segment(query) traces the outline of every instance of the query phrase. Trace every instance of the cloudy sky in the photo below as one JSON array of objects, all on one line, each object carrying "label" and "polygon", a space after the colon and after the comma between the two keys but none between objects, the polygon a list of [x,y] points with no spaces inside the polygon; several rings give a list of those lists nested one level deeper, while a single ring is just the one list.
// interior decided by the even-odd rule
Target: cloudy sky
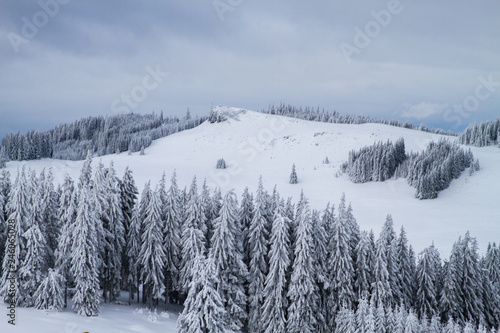
[{"label": "cloudy sky", "polygon": [[500,108],[500,1],[484,1],[367,1],[221,0],[145,1],[111,0],[102,1],[52,0],[28,1],[2,0],[0,4],[0,137],[9,132],[34,128],[44,131],[59,123],[91,115],[114,114],[131,111],[139,113],[160,112],[183,115],[188,107],[192,114],[207,114],[212,103],[258,110],[280,101],[296,105],[318,106],[332,111],[411,121],[458,131],[469,123],[498,117]]}]

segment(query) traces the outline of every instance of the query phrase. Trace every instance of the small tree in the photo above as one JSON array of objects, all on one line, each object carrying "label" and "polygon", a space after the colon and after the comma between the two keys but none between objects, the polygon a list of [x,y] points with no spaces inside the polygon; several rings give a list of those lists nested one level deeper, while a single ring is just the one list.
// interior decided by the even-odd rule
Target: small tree
[{"label": "small tree", "polygon": [[292,184],[297,184],[298,182],[298,178],[296,172],[295,164],[293,164],[292,169],[292,171],[290,175],[289,183]]},{"label": "small tree", "polygon": [[227,168],[225,160],[222,158],[218,160],[216,166],[217,169],[225,169]]},{"label": "small tree", "polygon": [[42,282],[36,291],[34,295],[35,307],[38,309],[61,311],[64,306],[64,288],[65,280],[63,276],[57,270],[49,269],[47,275]]}]

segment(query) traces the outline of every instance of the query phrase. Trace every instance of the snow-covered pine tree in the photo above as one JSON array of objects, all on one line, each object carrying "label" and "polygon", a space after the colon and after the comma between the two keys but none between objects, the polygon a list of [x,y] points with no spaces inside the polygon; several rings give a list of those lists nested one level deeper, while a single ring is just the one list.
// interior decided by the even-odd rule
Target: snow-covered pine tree
[{"label": "snow-covered pine tree", "polygon": [[288,309],[287,332],[316,332],[317,326],[317,316],[319,312],[319,298],[318,287],[315,281],[314,263],[315,253],[313,238],[313,226],[311,212],[309,206],[308,200],[304,197],[300,214],[297,218],[297,225],[294,258],[292,265],[292,272],[288,292],[288,297],[290,301]]},{"label": "snow-covered pine tree", "polygon": [[177,185],[176,172],[174,171],[171,178],[171,184],[169,189],[166,194],[165,203],[163,212],[164,230],[164,247],[166,255],[165,262],[165,266],[166,270],[165,275],[165,284],[167,301],[167,305],[173,293],[177,294],[180,290],[179,285],[179,280],[181,244],[181,218],[179,190]]},{"label": "snow-covered pine tree", "polygon": [[181,250],[182,256],[180,278],[180,282],[181,290],[187,293],[189,289],[189,284],[192,278],[195,258],[199,255],[205,255],[206,249],[205,228],[205,216],[201,202],[197,191],[196,178],[194,178],[191,187],[188,200],[185,209],[186,218],[184,222],[181,239]]},{"label": "snow-covered pine tree", "polygon": [[[4,296],[4,302],[9,303],[12,301],[8,294],[8,278],[10,275],[10,271],[16,271],[24,259],[26,251],[26,241],[23,236],[28,227],[29,219],[31,215],[30,192],[27,181],[25,168],[24,165],[20,171],[18,168],[17,176],[10,192],[7,206],[8,220],[15,220],[14,227],[15,235],[14,262],[14,267],[12,267],[12,257],[8,255],[4,255],[2,265],[2,277],[0,283],[0,294]],[[17,297],[16,302],[22,297],[22,293],[19,288],[19,284],[16,284],[15,294]],[[6,241],[4,253],[7,253],[9,244]]]},{"label": "snow-covered pine tree", "polygon": [[75,189],[73,180],[66,173],[64,181],[61,187],[61,193],[59,199],[58,217],[61,230],[57,248],[55,252],[55,266],[64,278],[64,307],[67,308],[67,289],[70,278],[70,274],[69,272],[71,260],[71,250],[77,210],[77,199],[78,195]]},{"label": "snow-covered pine tree", "polygon": [[335,333],[355,333],[356,331],[356,325],[355,316],[352,309],[343,306],[340,310],[336,317]]},{"label": "snow-covered pine tree", "polygon": [[245,187],[241,197],[241,201],[240,206],[238,212],[239,219],[241,227],[241,236],[243,243],[243,259],[248,268],[249,266],[250,259],[249,252],[250,252],[249,245],[249,239],[250,227],[253,217],[253,212],[254,208],[253,197],[249,192],[248,187]]},{"label": "snow-covered pine tree", "polygon": [[288,226],[289,222],[283,211],[283,207],[278,205],[275,211],[275,217],[270,240],[269,263],[269,272],[266,278],[263,297],[264,301],[262,312],[262,322],[265,333],[282,333],[287,332],[287,323],[286,310],[288,306],[287,295],[287,282],[286,277],[289,264],[290,266],[289,251]]},{"label": "snow-covered pine tree", "polygon": [[375,259],[375,250],[372,245],[368,232],[362,230],[360,240],[356,249],[357,259],[355,266],[356,270],[355,291],[356,289],[358,299],[364,298],[369,299],[371,292],[372,284],[374,281],[373,271]]},{"label": "snow-covered pine tree", "polygon": [[125,244],[125,229],[123,225],[123,215],[121,205],[121,199],[120,182],[117,176],[112,162],[111,162],[105,179],[108,190],[107,200],[108,204],[107,223],[103,225],[109,237],[105,243],[107,247],[105,250],[106,265],[104,278],[108,287],[108,300],[113,300],[120,295],[122,275],[122,255]]},{"label": "snow-covered pine tree", "polygon": [[355,332],[358,333],[363,333],[367,332],[368,328],[368,324],[369,304],[367,298],[363,297],[358,300],[358,306],[355,313],[356,328]]},{"label": "snow-covered pine tree", "polygon": [[[327,302],[328,296],[327,291],[327,287],[329,283],[328,264],[328,241],[330,238],[330,234],[326,231],[329,229],[326,225],[325,214],[320,219],[320,212],[316,210],[313,210],[311,218],[312,218],[313,230],[313,238],[314,256],[313,260],[314,270],[314,278],[318,291],[318,310],[316,314],[317,323],[316,328],[316,332],[321,333],[325,333],[329,332],[327,319]],[[328,203],[326,210],[330,210]]]},{"label": "snow-covered pine tree", "polygon": [[245,294],[244,286],[248,277],[248,271],[246,266],[243,261],[243,254],[242,243],[237,239],[242,234],[238,228],[237,202],[235,193],[231,191],[225,195],[219,217],[214,220],[214,232],[212,238],[212,247],[210,248],[209,257],[213,259],[219,273],[220,279],[217,289],[221,295],[222,300],[225,307],[228,318],[228,326],[230,330],[238,332],[243,328],[247,318],[246,308],[247,306],[247,297]]},{"label": "snow-covered pine tree", "polygon": [[65,282],[64,276],[59,273],[57,269],[55,270],[49,267],[47,274],[36,291],[34,295],[34,304],[35,308],[40,309],[56,311],[61,311],[65,305],[64,298],[64,288]]},{"label": "snow-covered pine tree", "polygon": [[330,279],[330,293],[328,301],[328,310],[330,313],[330,328],[333,332],[335,323],[334,321],[335,313],[340,310],[343,305],[348,308],[352,308],[355,301],[354,287],[355,277],[354,264],[352,260],[350,240],[351,240],[351,235],[348,223],[347,215],[347,211],[345,207],[345,198],[343,195],[339,208],[339,216],[334,222],[332,228],[332,233],[329,246],[329,255],[328,270],[331,274]]},{"label": "snow-covered pine tree", "polygon": [[[146,210],[151,199],[152,193],[149,180],[145,185],[141,194],[139,204],[134,207],[132,218],[129,230],[127,248],[127,254],[130,270],[130,274],[128,279],[131,286],[130,290],[131,294],[129,302],[133,299],[133,293],[137,290],[137,302],[139,302],[139,287],[141,266],[138,257],[141,247],[141,238],[145,228],[143,223],[147,217]],[[143,288],[143,301],[145,301],[144,294],[145,296],[145,288]]]},{"label": "snow-covered pine tree", "polygon": [[265,196],[262,181],[262,177],[260,177],[255,199],[255,203],[253,211],[253,216],[250,223],[248,241],[249,252],[248,257],[250,258],[249,267],[249,328],[251,332],[262,333],[264,330],[262,319],[262,308],[264,300],[264,288],[266,276],[268,272],[268,260],[267,256],[269,249],[269,243],[268,222],[266,218],[266,207]]},{"label": "snow-covered pine tree", "polygon": [[50,168],[45,178],[40,180],[39,189],[40,193],[39,194],[41,202],[43,203],[40,207],[41,220],[39,227],[47,242],[47,264],[51,267],[53,267],[55,263],[55,252],[57,247],[60,234],[60,226],[57,215],[58,211],[58,197],[53,185],[54,178],[52,168]]},{"label": "snow-covered pine tree", "polygon": [[199,197],[201,203],[205,218],[205,227],[204,225],[205,232],[206,248],[209,249],[211,245],[211,240],[213,232],[213,221],[219,216],[219,212],[222,204],[222,196],[219,190],[215,190],[213,198],[210,196],[210,192],[206,182],[206,180],[204,180],[201,191],[200,198]]},{"label": "snow-covered pine tree", "polygon": [[419,333],[420,331],[420,325],[417,316],[412,312],[414,311],[410,310],[408,315],[406,319],[405,330],[404,332],[407,333]]},{"label": "snow-covered pine tree", "polygon": [[371,301],[376,304],[381,301],[383,305],[389,306],[393,299],[391,287],[390,285],[389,274],[387,267],[387,254],[386,239],[384,236],[384,231],[382,231],[380,237],[377,242],[376,247],[376,251],[374,265],[374,280],[372,284],[372,290]]},{"label": "snow-covered pine tree", "polygon": [[216,266],[212,258],[205,259],[203,254],[199,253],[193,260],[193,275],[192,279],[189,283],[189,291],[184,305],[184,309],[178,319],[178,329],[179,333],[199,333],[203,332],[218,333],[224,333],[228,332],[227,314],[221,297],[216,288],[220,281]]},{"label": "snow-covered pine tree", "polygon": [[23,236],[26,241],[26,254],[23,260],[20,264],[19,273],[19,281],[21,293],[18,298],[18,305],[26,307],[30,307],[34,306],[34,295],[39,286],[44,278],[45,272],[49,267],[48,258],[48,247],[46,239],[39,228],[42,222],[41,207],[42,206],[40,188],[35,192],[35,200],[28,222],[29,227]]},{"label": "snow-covered pine tree", "polygon": [[296,184],[298,183],[298,179],[296,171],[295,164],[293,164],[291,173],[289,179],[289,183],[292,184]]},{"label": "snow-covered pine tree", "polygon": [[395,252],[397,260],[395,265],[396,271],[396,279],[395,283],[399,297],[399,303],[404,305],[408,308],[412,306],[413,300],[413,289],[412,287],[414,279],[414,272],[411,271],[412,265],[409,253],[408,242],[405,231],[404,227],[401,227],[400,235],[397,239],[395,247]]},{"label": "snow-covered pine tree", "polygon": [[142,267],[141,272],[141,278],[148,291],[149,300],[148,301],[150,310],[153,308],[153,299],[156,304],[161,295],[162,290],[164,287],[164,276],[165,258],[163,234],[163,225],[161,217],[161,205],[158,186],[153,193],[146,209],[146,218],[144,221],[144,231],[141,235],[141,248],[138,255],[138,261]]},{"label": "snow-covered pine tree", "polygon": [[388,304],[383,304],[387,306],[399,304],[401,300],[401,295],[398,294],[400,289],[397,285],[397,278],[396,274],[397,270],[397,260],[396,256],[395,247],[397,239],[396,234],[394,230],[394,224],[391,214],[387,215],[387,216],[380,235],[379,242],[381,242],[385,248],[385,253],[387,265],[387,269],[391,294],[391,297]]},{"label": "snow-covered pine tree", "polygon": [[137,199],[138,191],[132,174],[132,170],[126,167],[123,177],[119,184],[120,192],[120,204],[122,212],[124,235],[124,244],[121,255],[122,261],[122,288],[129,288],[129,297],[132,297],[132,281],[130,281],[131,275],[131,269],[127,254],[127,246],[130,242],[129,238],[134,209]]},{"label": "snow-covered pine tree", "polygon": [[79,190],[84,186],[86,185],[90,185],[92,178],[92,167],[91,169],[92,159],[90,151],[90,149],[87,153],[86,159],[83,165],[80,175],[78,184],[78,188]]},{"label": "snow-covered pine tree", "polygon": [[99,314],[99,305],[100,301],[99,290],[99,273],[101,262],[99,254],[97,228],[99,221],[95,211],[95,200],[90,188],[90,184],[82,183],[78,200],[78,205],[73,236],[71,256],[71,266],[70,271],[74,278],[75,282],[75,293],[73,297],[73,307],[79,315],[91,316],[95,316]]},{"label": "snow-covered pine tree", "polygon": [[433,245],[426,248],[421,252],[417,267],[416,278],[417,289],[415,306],[417,313],[420,318],[431,318],[438,313],[438,294],[436,286],[436,281],[438,272],[435,271],[436,261],[440,261],[439,254]]}]

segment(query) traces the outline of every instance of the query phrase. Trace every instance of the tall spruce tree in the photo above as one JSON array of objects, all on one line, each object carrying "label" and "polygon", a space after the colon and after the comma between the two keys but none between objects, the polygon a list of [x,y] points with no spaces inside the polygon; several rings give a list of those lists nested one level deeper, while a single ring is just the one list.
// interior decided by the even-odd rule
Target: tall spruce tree
[{"label": "tall spruce tree", "polygon": [[288,308],[287,332],[316,332],[318,322],[317,317],[319,310],[319,298],[318,287],[315,282],[314,265],[315,251],[313,239],[313,226],[311,212],[309,206],[308,200],[304,197],[300,214],[297,219],[297,228],[296,232],[297,236],[295,244],[294,259],[292,266],[292,272],[289,286],[288,295],[290,302]]},{"label": "tall spruce tree", "polygon": [[289,251],[288,219],[285,215],[282,207],[278,204],[274,214],[275,218],[273,223],[270,241],[269,262],[269,272],[266,278],[264,290],[264,301],[262,313],[262,320],[265,333],[283,333],[287,331],[287,321],[286,310],[288,306],[287,293],[287,281],[286,277],[288,268],[290,264]]},{"label": "tall spruce tree", "polygon": [[131,269],[127,254],[127,246],[130,242],[129,238],[134,209],[137,199],[138,191],[133,177],[132,170],[127,167],[119,184],[120,190],[120,203],[122,212],[124,233],[124,244],[121,255],[122,259],[122,288],[128,286],[129,290],[129,298],[132,294],[132,281],[130,281],[131,275]]},{"label": "tall spruce tree", "polygon": [[241,232],[238,227],[238,219],[236,195],[231,191],[225,195],[219,217],[213,221],[214,228],[209,256],[215,263],[220,276],[220,281],[217,286],[217,289],[221,295],[223,303],[225,307],[228,318],[228,327],[234,331],[239,331],[243,328],[247,318],[246,308],[247,306],[247,297],[245,293],[244,286],[248,277],[248,271],[246,266],[243,261],[243,253],[242,242],[237,238],[241,237]]},{"label": "tall spruce tree", "polygon": [[149,308],[153,309],[153,299],[156,304],[161,295],[162,290],[164,287],[164,278],[165,256],[163,234],[163,225],[161,217],[161,205],[158,186],[153,193],[146,209],[146,217],[144,221],[144,231],[141,235],[141,246],[137,259],[141,266],[141,278],[145,286],[147,286]]},{"label": "tall spruce tree", "polygon": [[249,328],[251,332],[262,333],[264,329],[262,318],[262,308],[264,300],[264,288],[266,276],[268,272],[268,259],[267,255],[269,251],[269,243],[268,222],[266,218],[266,207],[265,196],[262,181],[262,177],[260,177],[255,199],[255,203],[249,229],[248,244],[249,252],[248,257],[250,258],[249,265]]},{"label": "tall spruce tree", "polygon": [[95,316],[99,314],[99,305],[100,301],[99,290],[99,271],[102,262],[99,255],[98,242],[98,227],[99,221],[95,211],[95,199],[91,192],[90,185],[83,183],[79,193],[78,205],[73,236],[71,256],[71,266],[70,271],[74,278],[75,282],[75,293],[73,297],[73,307],[79,315],[91,316]]}]

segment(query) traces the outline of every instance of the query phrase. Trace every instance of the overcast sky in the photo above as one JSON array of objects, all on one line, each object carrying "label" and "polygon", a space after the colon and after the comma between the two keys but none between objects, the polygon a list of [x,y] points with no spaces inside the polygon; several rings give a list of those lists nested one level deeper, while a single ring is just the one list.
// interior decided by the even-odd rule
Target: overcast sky
[{"label": "overcast sky", "polygon": [[207,114],[212,103],[258,110],[280,101],[296,105],[320,106],[331,111],[403,120],[454,130],[461,129],[469,123],[498,117],[500,108],[500,6],[499,0],[483,1],[299,1],[223,0],[141,1],[111,0],[101,1],[51,0],[32,1],[2,0],[0,4],[0,138],[7,132],[32,129],[46,130],[58,124],[91,115],[115,114],[130,111],[141,113],[160,112],[183,115],[188,107],[193,114]]}]

